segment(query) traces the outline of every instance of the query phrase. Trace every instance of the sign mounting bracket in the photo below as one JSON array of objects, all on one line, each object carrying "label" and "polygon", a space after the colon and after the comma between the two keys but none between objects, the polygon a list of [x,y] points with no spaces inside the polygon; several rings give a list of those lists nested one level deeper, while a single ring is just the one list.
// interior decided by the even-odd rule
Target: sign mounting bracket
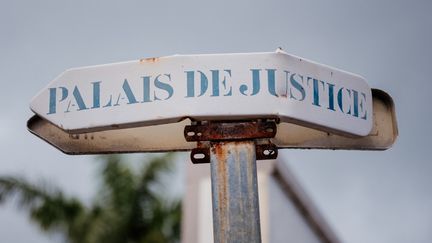
[{"label": "sign mounting bracket", "polygon": [[277,159],[278,151],[276,144],[271,143],[270,138],[274,138],[277,130],[276,121],[269,119],[256,119],[258,120],[238,121],[205,121],[195,122],[191,125],[186,126],[184,130],[184,136],[187,142],[197,142],[197,148],[192,149],[190,158],[193,164],[210,163],[210,156],[212,144],[217,142],[242,141],[254,141],[256,153],[256,159],[258,160]]}]

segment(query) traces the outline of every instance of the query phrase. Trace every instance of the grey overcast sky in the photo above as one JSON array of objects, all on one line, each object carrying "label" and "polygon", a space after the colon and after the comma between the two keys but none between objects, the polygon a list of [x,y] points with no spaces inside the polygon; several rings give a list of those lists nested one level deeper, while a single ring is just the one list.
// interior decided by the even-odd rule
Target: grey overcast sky
[{"label": "grey overcast sky", "polygon": [[[67,156],[29,133],[24,124],[32,114],[28,107],[30,99],[55,77],[67,68],[175,54],[188,54],[272,51],[279,47],[292,54],[359,74],[366,78],[371,86],[387,91],[395,99],[400,135],[394,147],[387,151],[379,152],[289,150],[281,152],[302,182],[305,188],[341,239],[345,242],[356,243],[372,242],[377,243],[432,242],[432,162],[430,158],[432,133],[431,124],[432,110],[430,106],[432,84],[429,73],[432,69],[432,2],[419,0],[403,1],[386,0],[338,1],[163,1],[118,1],[0,0],[0,149],[1,153],[0,174],[19,174],[35,181],[45,178],[90,203],[97,184],[94,178],[98,168],[93,156]],[[12,204],[0,206],[0,242],[58,242],[59,238],[42,234],[28,220],[26,214]]]}]

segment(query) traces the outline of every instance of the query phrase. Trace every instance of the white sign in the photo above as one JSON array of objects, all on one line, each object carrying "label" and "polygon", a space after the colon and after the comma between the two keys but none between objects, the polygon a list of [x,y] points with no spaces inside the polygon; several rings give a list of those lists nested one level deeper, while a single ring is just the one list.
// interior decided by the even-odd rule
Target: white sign
[{"label": "white sign", "polygon": [[217,120],[277,117],[283,122],[290,122],[327,131],[333,131],[351,135],[366,136],[371,131],[373,118],[371,89],[362,77],[297,57],[278,50],[272,53],[220,54],[206,55],[178,55],[87,67],[69,69],[55,79],[32,100],[31,109],[40,116],[67,131],[72,133],[177,122],[187,117],[198,120]]}]

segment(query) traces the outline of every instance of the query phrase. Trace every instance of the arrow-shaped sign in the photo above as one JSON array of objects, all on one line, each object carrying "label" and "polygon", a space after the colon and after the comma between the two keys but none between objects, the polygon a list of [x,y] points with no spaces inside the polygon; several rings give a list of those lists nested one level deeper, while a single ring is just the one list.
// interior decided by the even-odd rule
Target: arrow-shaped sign
[{"label": "arrow-shaped sign", "polygon": [[346,135],[365,136],[372,130],[373,113],[371,89],[362,77],[278,51],[271,53],[197,55],[178,55],[88,67],[69,69],[56,78],[31,101],[31,109],[41,117],[70,133],[92,132],[110,129],[162,124],[177,122],[185,118],[196,120],[233,120],[255,118],[277,118],[283,121]]}]

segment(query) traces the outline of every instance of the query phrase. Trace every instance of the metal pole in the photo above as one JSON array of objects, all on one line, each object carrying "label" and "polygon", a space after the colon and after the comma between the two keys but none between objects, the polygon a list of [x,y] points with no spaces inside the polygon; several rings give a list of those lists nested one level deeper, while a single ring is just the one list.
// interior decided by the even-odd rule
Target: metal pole
[{"label": "metal pole", "polygon": [[210,147],[211,176],[213,207],[213,219],[214,243],[229,243],[233,242],[238,243],[261,243],[259,209],[255,143],[251,140],[245,141],[211,142]]}]

